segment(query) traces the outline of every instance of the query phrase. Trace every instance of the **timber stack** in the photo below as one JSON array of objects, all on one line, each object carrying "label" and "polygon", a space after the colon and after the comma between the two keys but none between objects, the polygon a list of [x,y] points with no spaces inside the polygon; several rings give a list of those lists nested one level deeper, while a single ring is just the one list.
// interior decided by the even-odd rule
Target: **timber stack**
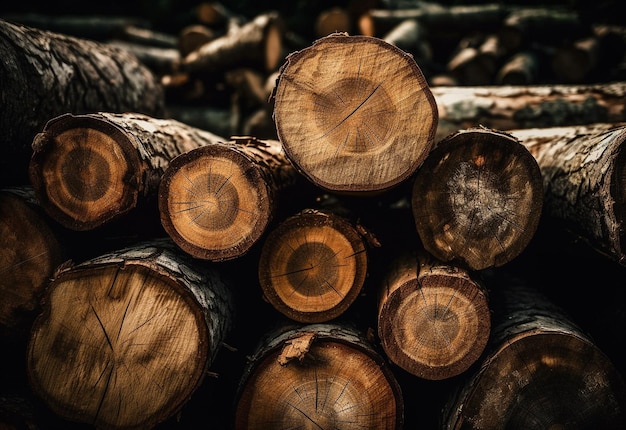
[{"label": "timber stack", "polygon": [[4,362],[0,378],[0,428],[182,429],[202,425],[223,429],[259,429],[292,427],[395,429],[588,428],[619,429],[626,427],[626,390],[624,357],[626,165],[626,29],[600,13],[584,8],[408,1],[392,6],[389,2],[351,0],[331,5],[303,1],[300,8],[202,2],[192,7],[166,1],[168,9],[117,16],[100,12],[69,15],[24,13],[20,8],[0,16],[2,168],[0,186],[0,332]]}]

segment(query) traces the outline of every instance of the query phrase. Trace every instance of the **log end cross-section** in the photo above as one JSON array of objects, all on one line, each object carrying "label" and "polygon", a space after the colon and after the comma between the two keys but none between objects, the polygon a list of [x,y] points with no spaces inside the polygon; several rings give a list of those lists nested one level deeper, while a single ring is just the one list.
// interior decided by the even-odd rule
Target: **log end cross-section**
[{"label": "log end cross-section", "polygon": [[110,122],[86,115],[78,116],[66,114],[49,121],[44,130],[33,140],[33,153],[30,164],[29,172],[32,185],[42,205],[52,217],[68,228],[79,231],[92,229],[127,212],[136,205],[142,182],[142,163],[127,133]]},{"label": "log end cross-section", "polygon": [[310,323],[328,321],[342,314],[357,298],[365,281],[367,270],[367,254],[364,240],[353,225],[345,219],[332,213],[326,213],[314,210],[305,210],[285,220],[275,229],[271,231],[263,245],[259,262],[259,279],[265,298],[279,311],[293,320]]},{"label": "log end cross-section", "polygon": [[[263,143],[252,140],[249,145],[241,141],[217,143],[200,147],[176,157],[167,168],[160,183],[159,196],[159,208],[162,225],[170,236],[181,248],[194,257],[214,261],[230,260],[247,253],[265,231],[276,210],[278,189],[274,189],[270,174],[263,171],[265,165],[280,164],[279,158],[273,158],[271,150],[280,145],[278,141],[269,141],[264,148]],[[264,156],[264,164],[259,161]],[[255,141],[257,146],[251,146]]]},{"label": "log end cross-section", "polygon": [[402,395],[397,382],[388,365],[370,344],[351,327],[331,324],[313,324],[290,329],[283,333],[270,336],[260,345],[241,379],[235,412],[234,429],[343,429],[347,430],[368,429],[402,429],[404,407]]},{"label": "log end cross-section", "polygon": [[420,69],[412,57],[395,46],[377,38],[336,33],[318,40],[312,46],[291,54],[281,68],[274,93],[274,116],[278,136],[291,160],[307,178],[317,185],[328,190],[349,193],[382,191],[394,187],[412,174],[422,162],[431,148],[437,126],[438,113],[434,98]]},{"label": "log end cross-section", "polygon": [[473,128],[454,133],[438,143],[416,174],[412,194],[412,208],[416,228],[426,250],[441,261],[447,262],[454,261],[474,270],[500,266],[512,260],[522,252],[535,234],[543,206],[543,181],[537,161],[517,139],[506,133],[483,128]]},{"label": "log end cross-section", "polygon": [[53,281],[45,299],[44,311],[35,322],[29,340],[27,362],[29,381],[35,393],[59,416],[73,422],[85,423],[96,428],[123,429],[151,428],[170,417],[181,408],[200,385],[229,328],[232,310],[227,288],[215,274],[203,274],[175,255],[147,247],[122,254],[104,256],[61,271]]},{"label": "log end cross-section", "polygon": [[378,318],[378,333],[383,347],[390,360],[413,375],[430,380],[443,380],[460,374],[468,369],[481,355],[488,341],[491,325],[487,294],[484,288],[464,270],[455,266],[437,263],[432,259],[412,259],[404,255],[396,263],[381,287]]}]

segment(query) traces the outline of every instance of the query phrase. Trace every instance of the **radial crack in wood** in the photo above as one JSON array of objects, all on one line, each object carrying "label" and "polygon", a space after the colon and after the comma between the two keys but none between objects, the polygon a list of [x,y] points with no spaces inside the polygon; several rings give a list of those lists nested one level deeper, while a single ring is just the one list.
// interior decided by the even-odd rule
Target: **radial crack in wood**
[{"label": "radial crack in wood", "polygon": [[291,54],[281,69],[274,93],[274,115],[278,136],[292,162],[315,184],[328,190],[350,193],[382,191],[394,187],[412,174],[422,162],[431,148],[437,127],[437,107],[423,74],[411,55],[380,39],[364,36],[352,36],[336,33],[317,40],[312,46]]},{"label": "radial crack in wood", "polygon": [[277,212],[280,192],[295,184],[297,172],[285,156],[279,141],[262,141],[242,136],[228,142],[218,142],[189,151],[172,160],[161,180],[159,192],[159,207],[162,224],[166,231],[181,248],[195,257],[215,261],[229,260],[246,254],[263,234]]},{"label": "radial crack in wood", "polygon": [[[313,324],[304,326],[282,327],[269,333],[262,339],[241,378],[235,413],[234,429],[291,429],[295,428],[336,429],[401,429],[403,424],[404,407],[402,395],[395,377],[386,363],[373,347],[358,330],[347,324]],[[314,337],[309,349],[301,359],[281,364],[281,350],[286,343],[313,333]]]},{"label": "radial crack in wood", "polygon": [[450,264],[441,263],[422,251],[411,252],[407,251],[398,254],[388,269],[379,290],[378,331],[382,346],[390,360],[412,374],[425,379],[440,380],[453,377],[465,371],[477,360],[487,344],[490,332],[490,313],[486,289],[464,269]]},{"label": "radial crack in wood", "polygon": [[540,169],[534,157],[517,139],[503,132],[482,128],[473,128],[454,133],[438,143],[416,174],[413,186],[411,204],[417,231],[426,250],[443,262],[456,262],[474,270],[479,270],[502,265],[514,259],[524,250],[534,235],[540,220],[543,203],[543,183]]},{"label": "radial crack in wood", "polygon": [[41,204],[53,218],[68,228],[79,231],[91,230],[122,217],[139,206],[146,207],[149,201],[155,202],[161,177],[172,158],[191,150],[224,139],[207,131],[195,128],[171,119],[159,119],[136,113],[121,114],[100,112],[92,114],[79,115],[65,114],[50,120],[42,132],[35,136],[29,170],[31,182]]},{"label": "radial crack in wood", "polygon": [[110,429],[151,428],[170,417],[183,405],[202,382],[232,324],[233,305],[227,280],[217,272],[201,268],[170,242],[156,242],[110,253],[60,270],[52,280],[44,301],[44,311],[34,323],[28,344],[27,365],[29,380],[34,391],[58,415],[68,420]]},{"label": "radial crack in wood", "polygon": [[282,221],[275,229],[270,232],[262,247],[258,271],[259,281],[265,298],[279,311],[295,321],[311,323],[328,321],[342,314],[355,301],[362,289],[367,274],[368,264],[366,242],[355,227],[346,219],[335,214],[312,209],[308,209]]}]

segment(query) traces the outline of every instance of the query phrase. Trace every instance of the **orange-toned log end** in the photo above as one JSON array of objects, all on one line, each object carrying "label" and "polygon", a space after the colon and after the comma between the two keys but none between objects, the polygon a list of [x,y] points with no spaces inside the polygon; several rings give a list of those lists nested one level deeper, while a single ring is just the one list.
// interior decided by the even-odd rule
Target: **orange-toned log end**
[{"label": "orange-toned log end", "polygon": [[234,429],[275,429],[298,428],[335,429],[395,429],[403,427],[403,404],[394,379],[385,371],[386,367],[369,352],[348,342],[327,338],[315,340],[301,357],[281,365],[280,348],[267,352],[257,359],[253,373],[245,380],[236,406]]},{"label": "orange-toned log end", "polygon": [[214,261],[221,261],[233,259],[247,253],[264,232],[274,213],[274,204],[272,194],[257,163],[232,145],[221,144],[204,146],[180,155],[172,160],[161,180],[159,192],[159,210],[163,227],[170,236],[184,251],[197,258]]},{"label": "orange-toned log end", "polygon": [[279,311],[293,320],[310,323],[328,321],[344,313],[360,294],[367,272],[367,255],[364,241],[355,228],[346,220],[333,214],[328,214],[312,210],[306,210],[285,220],[275,229],[271,231],[263,245],[259,262],[259,279],[265,298]]},{"label": "orange-toned log end", "polygon": [[33,143],[33,152],[30,163],[29,172],[31,183],[42,205],[51,216],[67,228],[78,231],[91,230],[126,213],[136,205],[141,179],[141,165],[132,143],[123,131],[105,120],[92,116],[75,116],[66,114],[49,121],[41,134],[37,135]]},{"label": "orange-toned log end", "polygon": [[274,94],[274,116],[278,135],[287,155],[309,180],[327,190],[348,193],[377,192],[393,188],[414,173],[432,147],[438,121],[438,113],[434,98],[420,69],[411,56],[395,46],[377,38],[334,33],[316,41],[312,46],[290,55],[280,71]]},{"label": "orange-toned log end", "polygon": [[410,373],[424,379],[433,380],[440,380],[457,376],[466,370],[477,360],[487,344],[490,332],[490,314],[486,295],[471,280],[442,274],[427,276],[419,283],[414,279],[404,284],[390,295],[379,312],[379,336],[386,353],[392,361]]},{"label": "orange-toned log end", "polygon": [[39,301],[44,290],[56,267],[63,262],[64,255],[63,248],[57,236],[41,213],[32,208],[20,197],[7,190],[1,190],[0,195],[0,295],[0,332],[5,336],[26,334],[39,308]]}]

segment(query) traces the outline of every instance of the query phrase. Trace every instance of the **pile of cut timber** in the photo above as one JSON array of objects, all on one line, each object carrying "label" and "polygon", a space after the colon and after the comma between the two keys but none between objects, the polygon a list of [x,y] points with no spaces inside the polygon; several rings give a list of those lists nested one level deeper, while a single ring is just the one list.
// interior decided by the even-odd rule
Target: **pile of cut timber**
[{"label": "pile of cut timber", "polygon": [[[244,14],[217,3],[200,3],[177,28],[160,31],[140,19],[115,17],[12,15],[0,20],[0,89],[3,156],[0,186],[0,339],[6,363],[0,375],[0,428],[181,429],[205,423],[213,428],[255,429],[305,427],[326,428],[625,428],[626,420],[624,335],[626,255],[626,156],[626,85],[623,72],[626,30],[582,19],[580,11],[494,4],[460,6],[408,1],[403,8],[385,8],[376,2],[353,2],[328,9],[316,4],[290,14],[270,8]],[[570,36],[557,45],[545,28]]]}]

